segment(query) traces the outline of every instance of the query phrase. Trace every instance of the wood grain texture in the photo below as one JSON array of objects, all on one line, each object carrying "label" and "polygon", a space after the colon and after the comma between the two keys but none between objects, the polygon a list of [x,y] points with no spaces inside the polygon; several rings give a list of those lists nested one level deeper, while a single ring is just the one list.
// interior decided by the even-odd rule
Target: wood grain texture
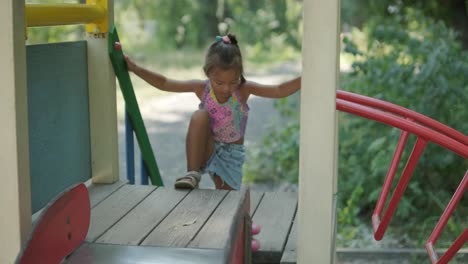
[{"label": "wood grain texture", "polygon": [[118,181],[112,184],[90,184],[88,187],[89,194],[90,198],[91,208],[95,207],[98,204],[114,192],[126,184],[126,182],[122,181]]},{"label": "wood grain texture", "polygon": [[222,190],[208,190],[196,189],[191,192],[163,221],[141,244],[147,246],[159,246],[182,247],[186,247],[204,225],[216,208],[228,193],[228,191]]},{"label": "wood grain texture", "polygon": [[91,211],[91,225],[86,240],[88,242],[93,242],[121,218],[139,203],[157,187],[152,186],[130,185],[125,185],[100,203]]},{"label": "wood grain texture", "polygon": [[123,218],[99,238],[96,242],[101,243],[127,245],[137,245],[163,220],[189,192],[188,190],[179,190],[171,188],[158,188],[139,204]]},{"label": "wood grain texture", "polygon": [[257,208],[260,202],[263,197],[264,193],[262,192],[251,192],[250,195],[250,215],[252,216],[254,215]]},{"label": "wood grain texture", "polygon": [[278,263],[280,261],[293,220],[297,205],[297,193],[289,192],[285,192],[281,193],[265,193],[265,194],[253,218],[253,222],[261,226],[261,232],[255,238],[260,241],[261,246],[259,251],[253,253],[253,257],[254,263]]},{"label": "wood grain texture", "polygon": [[194,240],[189,243],[188,247],[193,248],[224,248],[227,244],[229,238],[228,234],[231,226],[234,224],[234,218],[237,214],[236,210],[241,202],[241,198],[242,192],[230,191],[226,197],[216,209],[212,216],[210,218],[197,235]]},{"label": "wood grain texture", "polygon": [[296,217],[297,216],[297,212],[296,212],[294,221],[288,238],[287,241],[281,260],[281,264],[283,264],[296,263],[297,255],[296,249],[297,245],[297,221],[298,221]]}]

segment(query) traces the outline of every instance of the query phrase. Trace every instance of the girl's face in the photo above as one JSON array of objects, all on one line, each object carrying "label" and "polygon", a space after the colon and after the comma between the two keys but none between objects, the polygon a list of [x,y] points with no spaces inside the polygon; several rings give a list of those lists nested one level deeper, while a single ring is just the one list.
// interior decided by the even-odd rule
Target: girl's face
[{"label": "girl's face", "polygon": [[225,70],[217,68],[212,69],[208,76],[208,77],[216,97],[219,103],[223,103],[227,101],[231,96],[232,92],[238,89],[240,81],[240,74],[238,70],[232,69]]}]

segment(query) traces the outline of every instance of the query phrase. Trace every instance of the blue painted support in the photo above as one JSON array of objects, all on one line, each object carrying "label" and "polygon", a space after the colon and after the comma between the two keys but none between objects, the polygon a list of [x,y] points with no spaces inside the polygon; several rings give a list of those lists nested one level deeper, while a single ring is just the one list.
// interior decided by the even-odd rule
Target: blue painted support
[{"label": "blue painted support", "polygon": [[134,152],[134,148],[133,129],[128,112],[125,109],[125,125],[126,147],[126,159],[127,179],[130,185],[131,184],[135,184],[135,175]]},{"label": "blue painted support", "polygon": [[141,158],[141,184],[143,185],[147,185],[149,184],[148,177],[149,179],[148,175],[148,172],[145,164],[143,158]]},{"label": "blue painted support", "polygon": [[[130,184],[135,184],[135,173],[134,152],[134,139],[133,135],[134,131],[130,118],[129,112],[125,110],[125,127],[126,143],[127,175],[127,179]],[[141,155],[141,185],[149,185],[148,175],[148,171]]]}]

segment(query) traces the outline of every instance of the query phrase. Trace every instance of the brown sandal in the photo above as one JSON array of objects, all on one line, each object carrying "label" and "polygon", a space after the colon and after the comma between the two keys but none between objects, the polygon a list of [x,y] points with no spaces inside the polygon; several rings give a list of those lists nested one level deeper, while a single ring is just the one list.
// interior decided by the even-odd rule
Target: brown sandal
[{"label": "brown sandal", "polygon": [[200,173],[196,171],[188,171],[186,175],[175,180],[174,186],[175,188],[186,189],[192,189],[197,188],[201,178]]}]

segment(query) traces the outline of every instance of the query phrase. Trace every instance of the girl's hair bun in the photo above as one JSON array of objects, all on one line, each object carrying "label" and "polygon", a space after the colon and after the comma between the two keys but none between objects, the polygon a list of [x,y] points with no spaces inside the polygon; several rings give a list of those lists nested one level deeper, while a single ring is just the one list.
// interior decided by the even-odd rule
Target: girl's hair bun
[{"label": "girl's hair bun", "polygon": [[232,44],[237,45],[238,43],[236,36],[233,34],[230,33],[227,35],[230,40]]}]

